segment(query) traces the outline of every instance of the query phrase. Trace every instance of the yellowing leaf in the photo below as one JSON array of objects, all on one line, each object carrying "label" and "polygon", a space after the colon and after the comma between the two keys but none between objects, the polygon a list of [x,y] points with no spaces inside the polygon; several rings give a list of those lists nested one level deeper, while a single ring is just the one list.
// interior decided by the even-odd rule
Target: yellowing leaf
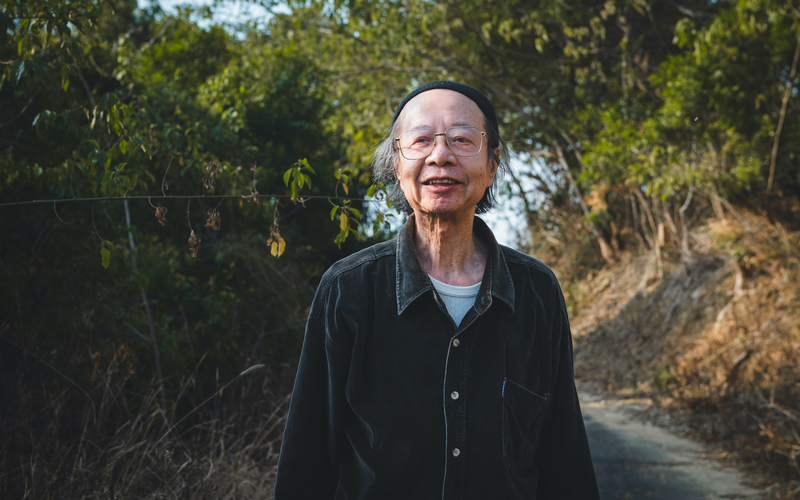
[{"label": "yellowing leaf", "polygon": [[279,257],[284,253],[286,244],[285,245],[285,240],[282,238],[278,238],[278,252],[277,257]]},{"label": "yellowing leaf", "polygon": [[349,194],[348,186],[347,185],[343,183],[342,185],[346,195],[350,195]]},{"label": "yellowing leaf", "polygon": [[284,253],[285,249],[285,241],[283,238],[279,238],[273,241],[270,246],[271,248],[271,255],[275,257],[280,257]]},{"label": "yellowing leaf", "polygon": [[111,255],[109,250],[105,248],[101,248],[101,253],[102,263],[103,267],[107,269],[110,265]]},{"label": "yellowing leaf", "polygon": [[348,218],[345,214],[341,214],[340,217],[340,229],[345,232],[348,228]]}]

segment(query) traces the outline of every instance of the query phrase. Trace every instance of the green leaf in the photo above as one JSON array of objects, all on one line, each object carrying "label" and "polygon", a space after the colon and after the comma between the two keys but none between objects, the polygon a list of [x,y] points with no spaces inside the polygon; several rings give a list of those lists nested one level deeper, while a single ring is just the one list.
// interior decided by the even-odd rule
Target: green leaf
[{"label": "green leaf", "polygon": [[284,173],[283,178],[284,182],[287,187],[289,184],[290,177],[292,172],[292,169],[289,169]]},{"label": "green leaf", "polygon": [[314,169],[310,166],[307,160],[308,159],[303,158],[305,159],[300,160],[301,165],[302,163],[303,168],[309,171],[313,174],[315,174],[315,173]]},{"label": "green leaf", "polygon": [[96,140],[88,139],[84,142],[86,142],[93,145],[95,148],[95,149],[99,150],[100,149],[100,145],[99,144]]},{"label": "green leaf", "polygon": [[105,248],[102,248],[101,251],[102,266],[106,269],[109,267],[111,258],[111,254],[109,250]]},{"label": "green leaf", "polygon": [[330,214],[331,220],[332,221],[334,220],[336,213],[339,208],[338,206],[334,206],[331,210]]},{"label": "green leaf", "polygon": [[373,197],[375,193],[376,189],[376,185],[374,184],[367,189],[367,197]]},{"label": "green leaf", "polygon": [[123,163],[118,164],[116,168],[119,172],[122,172],[124,168],[127,164],[127,162],[123,162]]},{"label": "green leaf", "polygon": [[292,197],[295,199],[299,199],[299,196],[297,188],[297,184],[293,182],[291,186]]},{"label": "green leaf", "polygon": [[108,184],[111,180],[113,176],[113,172],[111,171],[106,171],[101,182],[101,186],[104,190],[104,195]]},{"label": "green leaf", "polygon": [[349,210],[355,217],[355,218],[359,220],[361,219],[361,215],[360,211],[355,208],[351,207],[350,206]]},{"label": "green leaf", "polygon": [[123,140],[121,140],[119,144],[119,149],[122,154],[126,154],[128,144],[127,141]]},{"label": "green leaf", "polygon": [[16,84],[18,85],[23,74],[24,74],[25,68],[25,62],[27,62],[23,60],[20,64],[17,70],[16,80]]},{"label": "green leaf", "polygon": [[114,246],[112,242],[108,240],[104,240],[105,242],[106,247],[113,255],[114,250]]}]

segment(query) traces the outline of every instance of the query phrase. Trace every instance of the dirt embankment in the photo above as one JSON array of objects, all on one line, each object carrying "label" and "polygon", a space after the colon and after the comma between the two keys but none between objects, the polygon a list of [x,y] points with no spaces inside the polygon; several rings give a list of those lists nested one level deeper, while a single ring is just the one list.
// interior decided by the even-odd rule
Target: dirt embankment
[{"label": "dirt embankment", "polygon": [[800,232],[788,232],[760,217],[747,214],[735,214],[728,219],[712,221],[692,234],[692,257],[664,254],[661,278],[654,253],[632,257],[585,280],[565,287],[565,293],[577,312],[572,319],[575,347],[576,375],[583,384],[589,384],[616,396],[649,397],[654,404],[648,415],[705,441],[719,443],[726,451],[720,455],[741,464],[760,477],[772,498],[800,498]]}]

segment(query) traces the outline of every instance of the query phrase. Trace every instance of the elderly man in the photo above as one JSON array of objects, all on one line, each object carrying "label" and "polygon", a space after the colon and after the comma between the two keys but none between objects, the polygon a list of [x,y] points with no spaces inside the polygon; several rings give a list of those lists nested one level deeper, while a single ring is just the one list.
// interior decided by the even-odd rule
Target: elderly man
[{"label": "elderly man", "polygon": [[374,499],[472,499],[479,500],[510,499],[594,500],[599,496],[573,378],[571,334],[562,293],[552,270],[536,259],[499,245],[484,221],[474,216],[491,208],[494,179],[504,164],[495,111],[487,98],[474,88],[443,80],[422,86],[408,95],[395,112],[390,135],[376,151],[374,165],[378,179],[396,182],[394,197],[410,215],[396,239],[370,247],[336,263],[324,274],[312,305],[280,455],[275,490],[275,500]]}]

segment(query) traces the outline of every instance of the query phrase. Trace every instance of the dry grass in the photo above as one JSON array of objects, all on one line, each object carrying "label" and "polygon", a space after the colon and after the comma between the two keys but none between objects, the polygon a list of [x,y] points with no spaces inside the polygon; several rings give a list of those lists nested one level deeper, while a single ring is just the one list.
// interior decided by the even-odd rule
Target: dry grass
[{"label": "dry grass", "polygon": [[576,347],[576,371],[579,377],[599,383],[604,390],[619,394],[646,395],[701,438],[723,444],[732,455],[755,471],[765,472],[773,484],[768,489],[772,498],[800,498],[800,233],[791,233],[759,216],[735,213],[723,219],[716,219],[693,234],[694,257],[682,263],[676,255],[665,257],[665,278],[658,280],[652,255],[633,257],[569,288],[568,292],[579,310],[572,323]]},{"label": "dry grass", "polygon": [[[20,381],[26,395],[17,401],[19,418],[7,423],[0,451],[0,498],[68,499],[244,499],[271,498],[277,459],[288,401],[285,391],[291,382],[291,369],[279,374],[261,365],[248,369],[193,408],[183,408],[184,413],[179,415],[180,395],[165,413],[159,407],[160,398],[152,391],[137,399],[123,391],[130,366],[119,353],[107,364],[96,358],[91,390],[84,392],[68,382],[55,390],[51,379],[40,387]],[[135,399],[138,409],[132,416],[127,407]],[[192,384],[188,379],[184,389]]]}]

